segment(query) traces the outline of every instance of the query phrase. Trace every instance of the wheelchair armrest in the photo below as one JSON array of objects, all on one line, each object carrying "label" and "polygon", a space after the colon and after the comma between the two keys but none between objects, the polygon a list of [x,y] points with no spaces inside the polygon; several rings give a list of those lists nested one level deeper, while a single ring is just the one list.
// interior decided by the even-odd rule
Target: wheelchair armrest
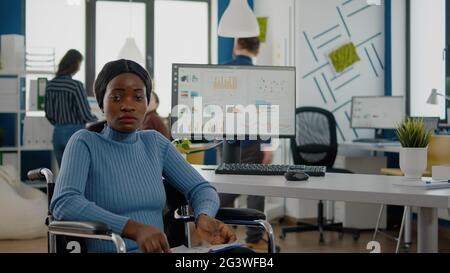
[{"label": "wheelchair armrest", "polygon": [[244,208],[220,208],[216,216],[216,219],[223,221],[233,220],[240,221],[248,221],[261,220],[265,220],[266,218],[265,214],[260,211],[254,209]]},{"label": "wheelchair armrest", "polygon": [[[246,221],[265,220],[266,218],[265,214],[259,211],[254,209],[242,208],[219,208],[215,218],[222,221]],[[185,222],[190,222],[195,220],[194,215],[183,215],[178,208],[174,213],[174,219],[181,220]]]},{"label": "wheelchair armrest", "polygon": [[[105,240],[109,240],[113,242],[115,246],[118,253],[126,253],[126,246],[124,241],[120,235],[113,233],[110,227],[103,223],[99,222],[65,221],[51,221],[48,225],[48,230],[50,234],[50,241],[55,240],[52,235],[58,235],[79,237],[86,238]],[[53,254],[52,248],[56,252],[56,247],[55,242],[50,243],[50,249]]]},{"label": "wheelchair armrest", "polygon": [[107,225],[103,223],[99,222],[89,222],[67,221],[52,221],[48,226],[49,232],[71,233],[83,235],[107,235],[107,236],[112,234],[111,228]]}]

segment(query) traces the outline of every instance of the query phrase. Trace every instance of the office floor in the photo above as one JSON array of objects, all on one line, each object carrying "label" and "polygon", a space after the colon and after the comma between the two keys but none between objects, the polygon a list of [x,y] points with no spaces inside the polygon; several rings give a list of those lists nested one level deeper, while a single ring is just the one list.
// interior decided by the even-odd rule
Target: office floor
[{"label": "office floor", "polygon": [[[279,237],[280,231],[282,227],[288,225],[281,225],[276,222],[272,223],[276,237],[276,243],[281,249],[281,253],[366,253],[371,251],[366,249],[368,242],[372,241],[373,231],[363,231],[358,241],[354,241],[351,235],[346,235],[340,240],[337,232],[324,232],[325,242],[323,245],[319,244],[319,233],[315,231],[308,232],[294,233],[287,234],[285,239],[281,240]],[[439,228],[439,252],[450,253],[450,230]],[[395,253],[396,241],[379,234],[376,239],[380,244],[382,253]],[[416,252],[416,233],[413,229],[413,242],[409,252]],[[245,228],[238,228],[237,232],[238,238],[245,238]],[[397,236],[398,232],[396,231],[389,233],[394,236]]]},{"label": "office floor", "polygon": [[[359,240],[355,243],[350,235],[346,235],[340,240],[337,233],[329,232],[324,233],[326,242],[323,246],[318,244],[319,237],[317,232],[292,233],[287,235],[285,240],[279,239],[281,225],[276,221],[272,223],[276,237],[276,242],[280,247],[282,253],[332,253],[347,252],[352,253],[369,252],[366,248],[367,243],[372,240],[372,232],[363,232]],[[46,252],[47,248],[46,243],[46,237],[32,240],[0,240],[0,253],[9,252],[18,252],[22,253],[33,252]],[[448,229],[440,228],[439,243],[440,252],[450,253],[450,233]],[[377,239],[380,243],[382,252],[391,253],[395,251],[395,242],[379,234]],[[239,227],[236,231],[239,239],[245,239],[245,228]],[[416,252],[415,233],[413,231],[413,244],[410,250],[412,252]]]}]

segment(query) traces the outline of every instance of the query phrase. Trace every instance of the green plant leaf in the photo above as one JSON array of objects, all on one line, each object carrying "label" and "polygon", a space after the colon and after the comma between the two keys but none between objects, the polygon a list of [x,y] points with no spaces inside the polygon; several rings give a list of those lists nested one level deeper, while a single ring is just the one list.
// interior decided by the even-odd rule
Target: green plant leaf
[{"label": "green plant leaf", "polygon": [[174,139],[172,142],[173,146],[174,144],[176,148],[180,153],[184,154],[187,153],[190,149],[191,141],[188,139]]},{"label": "green plant leaf", "polygon": [[400,124],[398,126],[395,132],[402,146],[403,147],[420,148],[427,147],[430,140],[432,134],[432,130],[427,130],[424,123],[422,118],[407,118]]}]

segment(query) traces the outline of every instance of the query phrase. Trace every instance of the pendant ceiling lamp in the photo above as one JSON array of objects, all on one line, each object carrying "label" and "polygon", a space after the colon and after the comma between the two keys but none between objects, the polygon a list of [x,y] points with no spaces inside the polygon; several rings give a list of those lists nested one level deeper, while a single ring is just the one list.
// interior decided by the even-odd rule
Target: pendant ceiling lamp
[{"label": "pendant ceiling lamp", "polygon": [[248,4],[247,0],[231,0],[221,19],[218,28],[218,35],[223,37],[240,38],[257,37],[260,33],[259,26],[255,15]]}]

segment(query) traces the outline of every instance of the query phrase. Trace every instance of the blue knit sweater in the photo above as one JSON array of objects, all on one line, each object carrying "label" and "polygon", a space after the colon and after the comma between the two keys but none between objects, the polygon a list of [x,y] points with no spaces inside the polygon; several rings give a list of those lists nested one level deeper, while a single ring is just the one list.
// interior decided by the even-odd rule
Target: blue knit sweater
[{"label": "blue knit sweater", "polygon": [[[59,174],[56,181],[56,185],[50,208],[54,217],[59,220],[88,221],[99,221],[108,224],[112,229],[114,233],[122,234],[125,225],[129,219],[154,226],[164,232],[162,214],[166,200],[162,177],[164,177],[189,200],[196,218],[201,212],[214,217],[219,207],[219,200],[216,190],[193,168],[187,162],[167,139],[159,133],[152,130],[129,133],[121,133],[106,126],[101,133],[80,130],[72,136],[65,149]],[[92,252],[114,252],[114,247],[111,242],[96,240],[87,240],[88,250]],[[126,239],[127,251],[138,251],[138,246],[134,241]]]}]

